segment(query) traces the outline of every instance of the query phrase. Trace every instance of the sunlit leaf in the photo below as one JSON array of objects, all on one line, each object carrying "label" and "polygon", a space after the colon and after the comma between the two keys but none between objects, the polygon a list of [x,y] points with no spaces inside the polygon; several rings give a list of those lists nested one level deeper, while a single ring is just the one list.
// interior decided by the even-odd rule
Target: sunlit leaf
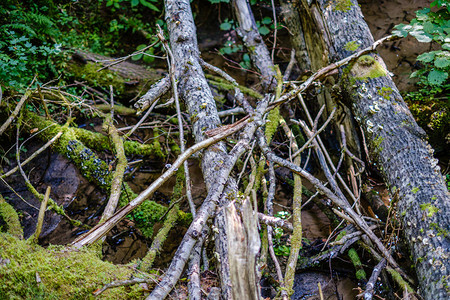
[{"label": "sunlit leaf", "polygon": [[438,85],[443,83],[448,77],[448,73],[440,70],[432,70],[428,75],[428,81],[433,85]]},{"label": "sunlit leaf", "polygon": [[445,68],[450,66],[450,56],[446,57],[447,56],[443,56],[435,59],[434,64],[436,67],[441,68]]},{"label": "sunlit leaf", "polygon": [[417,57],[417,60],[428,63],[429,62],[433,61],[433,60],[435,57],[435,52],[427,52],[422,54]]}]

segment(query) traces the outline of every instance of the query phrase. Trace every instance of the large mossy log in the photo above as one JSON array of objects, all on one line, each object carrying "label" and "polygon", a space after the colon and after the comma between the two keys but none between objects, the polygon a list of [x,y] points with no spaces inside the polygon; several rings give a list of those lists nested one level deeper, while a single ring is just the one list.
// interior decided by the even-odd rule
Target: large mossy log
[{"label": "large mossy log", "polygon": [[[448,282],[450,275],[450,239],[448,231],[450,227],[450,198],[437,162],[433,157],[433,151],[426,141],[423,130],[417,125],[388,72],[381,58],[374,54],[361,57],[340,72],[340,85],[349,102],[355,118],[363,129],[372,160],[377,165],[390,189],[392,195],[398,196],[398,210],[404,229],[404,236],[410,247],[420,286],[420,292],[425,299],[448,299],[450,292]],[[310,16],[322,38],[314,44],[327,45],[321,53],[316,53],[317,57],[323,57],[332,63],[353,54],[357,50],[370,46],[374,41],[356,0],[340,1],[319,0],[309,7],[306,1],[302,1],[302,9],[310,11]],[[305,41],[313,40],[305,30]],[[302,24],[305,28],[312,25]],[[313,47],[317,50],[322,47]]]},{"label": "large mossy log", "polygon": [[[95,184],[105,192],[109,192],[111,187],[112,177],[112,173],[109,169],[108,164],[99,158],[87,145],[91,146],[95,149],[103,151],[107,149],[111,149],[109,138],[105,135],[67,126],[62,126],[50,120],[45,119],[33,113],[26,111],[24,121],[25,128],[29,130],[36,128],[40,130],[47,128],[38,135],[39,140],[47,141],[60,131],[64,133],[53,145],[53,149],[70,160],[78,169],[83,176],[90,182]],[[147,200],[136,210],[134,220],[145,236],[150,237],[153,233],[153,225],[160,220],[167,210],[167,207],[153,201]],[[158,145],[148,145],[130,141],[124,142],[125,154],[151,155],[155,157],[165,157]],[[122,185],[122,191],[119,203],[120,206],[124,206],[138,196],[132,190],[128,184],[124,182]],[[180,223],[187,224],[191,221],[190,215],[179,210],[178,215]]]},{"label": "large mossy log", "polygon": [[125,99],[130,99],[140,94],[153,83],[160,79],[161,75],[155,70],[126,61],[120,61],[117,59],[81,50],[76,50],[68,66],[68,71],[72,73],[75,78],[82,81],[86,81],[90,86],[99,87],[108,93],[110,86],[113,86],[114,91]]}]

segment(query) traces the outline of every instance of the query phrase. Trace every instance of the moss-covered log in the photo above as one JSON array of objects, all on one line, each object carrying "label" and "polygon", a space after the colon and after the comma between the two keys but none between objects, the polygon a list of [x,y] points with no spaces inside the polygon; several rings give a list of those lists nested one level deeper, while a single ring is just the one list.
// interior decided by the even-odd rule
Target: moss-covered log
[{"label": "moss-covered log", "polygon": [[[52,146],[57,152],[66,157],[77,167],[82,175],[90,182],[94,183],[104,191],[109,193],[112,179],[112,173],[109,169],[108,165],[96,155],[93,151],[80,141],[80,137],[90,145],[97,146],[96,149],[111,149],[108,137],[101,134],[66,126],[62,126],[52,121],[42,118],[31,112],[25,112],[23,125],[30,129],[37,128],[39,129],[48,128],[38,135],[41,140],[46,141],[60,131],[64,133]],[[153,233],[153,224],[158,221],[163,216],[167,209],[166,207],[153,201],[147,200],[133,213],[133,219],[145,236],[150,237]],[[134,142],[124,142],[125,151],[129,153],[142,154],[139,150],[142,149],[144,153],[156,153],[152,150],[157,148],[157,152],[162,150],[157,146],[144,145]],[[124,206],[138,195],[131,190],[128,184],[123,183],[121,196],[119,202],[119,206]],[[189,222],[190,217],[183,212],[179,211],[180,222]]]},{"label": "moss-covered log", "polygon": [[[450,198],[432,150],[425,140],[424,131],[418,127],[390,76],[381,58],[375,55],[367,55],[360,58],[343,71],[340,82],[347,95],[357,121],[363,129],[372,159],[379,167],[392,194],[397,194],[399,199],[398,206],[404,229],[404,235],[410,247],[420,285],[420,293],[427,299],[448,299],[450,292],[448,282],[450,275],[450,238],[447,231],[450,226]],[[332,62],[340,60],[348,56],[358,49],[370,46],[374,41],[357,2],[353,0],[337,1],[321,0],[306,9],[313,11],[314,24],[320,24],[321,41],[316,44],[328,45],[326,50],[316,54],[325,56]],[[307,5],[305,0],[302,5]]]},{"label": "moss-covered log", "polygon": [[115,64],[112,58],[85,51],[77,50],[72,56],[72,60],[68,67],[69,71],[73,74],[75,78],[85,81],[91,86],[99,87],[109,92],[109,86],[112,85],[115,92],[127,99],[134,97],[140,93],[154,82],[162,77],[154,70],[148,69],[143,66],[124,61]]}]

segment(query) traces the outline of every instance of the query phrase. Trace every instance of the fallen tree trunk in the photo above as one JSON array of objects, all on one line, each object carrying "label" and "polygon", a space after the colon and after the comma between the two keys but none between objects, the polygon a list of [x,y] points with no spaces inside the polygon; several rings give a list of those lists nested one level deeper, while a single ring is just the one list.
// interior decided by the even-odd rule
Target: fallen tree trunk
[{"label": "fallen tree trunk", "polygon": [[[383,175],[392,195],[398,195],[398,208],[404,230],[404,236],[410,247],[420,285],[420,293],[427,299],[447,299],[449,292],[448,280],[450,276],[450,263],[449,259],[450,243],[448,232],[450,225],[450,198],[432,150],[425,140],[424,132],[416,123],[389,74],[382,59],[376,55],[365,55],[341,71],[339,83],[350,101],[353,114],[361,127],[363,128],[371,158]],[[321,0],[309,7],[306,1],[302,1],[303,9],[311,10],[315,26],[321,31],[321,41],[314,43],[328,46],[322,53],[331,62],[335,62],[352,54],[355,50],[369,46],[374,42],[373,38],[356,1],[331,1]],[[307,43],[313,39],[304,37]]]},{"label": "fallen tree trunk", "polygon": [[[167,24],[173,55],[176,76],[179,80],[177,86],[180,95],[186,106],[191,119],[195,139],[197,143],[206,139],[206,132],[221,125],[214,99],[203,72],[197,42],[196,30],[189,1],[179,1],[167,0],[165,3]],[[193,222],[190,228],[191,231],[199,233],[217,205],[221,208],[226,206],[231,200],[237,198],[237,187],[235,179],[227,172],[217,172],[221,169],[226,169],[225,164],[229,161],[233,162],[229,169],[233,168],[235,160],[230,158],[223,143],[218,143],[209,147],[203,152],[201,166],[204,179],[209,194],[199,211],[197,220],[204,220],[200,222]],[[232,299],[234,295],[239,295],[243,290],[236,290],[236,285],[231,284],[229,260],[235,254],[228,251],[227,235],[230,234],[230,229],[226,227],[225,210],[220,209],[214,221],[218,231],[215,238],[216,250],[220,257],[219,261],[222,292],[222,296],[226,299]],[[157,299],[164,298],[174,285],[184,268],[185,260],[192,250],[194,239],[184,239],[177,252],[167,274],[159,285],[147,299]],[[249,264],[250,269],[246,270],[250,275],[255,273],[254,264]],[[222,185],[223,190],[215,189]],[[238,158],[241,153],[231,157]],[[252,285],[258,286],[254,279]],[[200,230],[194,229],[197,225]],[[258,278],[253,274],[252,278]],[[245,294],[240,296],[246,298]]]}]

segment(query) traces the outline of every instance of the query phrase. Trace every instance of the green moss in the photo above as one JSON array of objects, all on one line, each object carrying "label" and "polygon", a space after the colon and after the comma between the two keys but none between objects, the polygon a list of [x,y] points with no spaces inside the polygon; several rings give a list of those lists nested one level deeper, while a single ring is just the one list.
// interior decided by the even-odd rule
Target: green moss
[{"label": "green moss", "polygon": [[430,223],[430,228],[431,228],[437,231],[437,234],[438,236],[441,235],[448,238],[449,234],[448,230],[445,229],[441,227],[436,223]]},{"label": "green moss", "polygon": [[6,224],[6,228],[0,228],[2,232],[5,231],[10,234],[18,238],[23,238],[23,230],[20,223],[18,215],[14,208],[4,200],[4,199],[1,194],[0,197],[0,219]]},{"label": "green moss", "polygon": [[392,88],[388,87],[383,87],[376,93],[382,97],[387,100],[391,98],[390,97],[393,92]]},{"label": "green moss", "polygon": [[161,145],[159,141],[159,137],[158,128],[155,127],[153,131],[153,138],[152,149],[156,156],[163,158],[166,156],[162,149]]},{"label": "green moss", "polygon": [[353,5],[354,4],[350,1],[352,0],[334,0],[333,3],[333,9],[337,11],[347,12],[352,9],[351,8]]},{"label": "green moss", "polygon": [[[129,279],[133,274],[133,269],[128,267],[101,261],[96,253],[86,248],[82,248],[76,251],[69,250],[62,246],[50,246],[46,249],[37,245],[16,238],[9,234],[0,233],[0,258],[10,261],[5,264],[0,264],[0,295],[6,299],[94,299],[93,292],[104,285],[113,281]],[[109,289],[102,294],[102,299],[138,299],[144,297],[144,291],[137,285],[132,286]],[[41,284],[36,282],[37,274],[41,280]]]},{"label": "green moss", "polygon": [[360,46],[361,45],[357,42],[355,41],[351,41],[347,43],[346,44],[344,47],[345,50],[350,51],[356,51]]},{"label": "green moss", "polygon": [[276,108],[270,111],[268,117],[267,116],[267,121],[265,129],[265,134],[267,141],[269,145],[280,123],[280,111],[279,107],[276,107]]},{"label": "green moss", "polygon": [[335,240],[338,241],[342,239],[347,233],[346,230],[342,230],[338,235]]},{"label": "green moss", "polygon": [[398,272],[393,269],[389,267],[390,268],[386,268],[389,273],[392,277],[399,285],[404,291],[405,287],[409,293],[413,293],[415,292],[411,287],[402,277]]},{"label": "green moss", "polygon": [[432,217],[435,213],[439,212],[439,209],[430,203],[423,203],[425,204],[420,204],[420,209],[423,211],[427,211],[427,215],[428,217]]},{"label": "green moss", "polygon": [[124,92],[125,88],[125,84],[126,80],[116,73],[108,69],[105,69],[99,72],[96,71],[101,68],[102,65],[90,62],[86,64],[74,64],[76,63],[70,65],[70,70],[76,78],[81,78],[88,82],[89,85],[102,87],[109,91],[109,85],[112,85],[115,92],[120,94]]},{"label": "green moss", "polygon": [[[209,81],[209,83],[223,90],[229,91],[234,89],[236,86],[220,77],[215,76],[207,74],[205,76]],[[253,97],[257,99],[262,99],[263,95],[249,88],[244,86],[239,85],[237,86],[241,91],[241,92],[249,96]]]},{"label": "green moss", "polygon": [[[157,254],[160,252],[169,232],[175,225],[179,217],[179,205],[177,202],[173,207],[168,213],[162,228],[158,232],[154,239],[150,248],[146,255],[142,260],[140,265],[140,269],[144,271],[150,271]],[[177,170],[176,182],[173,188],[173,193],[171,198],[171,202],[176,203],[183,195],[183,190],[185,183],[184,168],[182,167]]]},{"label": "green moss", "polygon": [[348,255],[350,258],[352,262],[355,267],[356,270],[357,268],[356,277],[359,281],[360,280],[366,279],[366,275],[365,271],[364,271],[358,254],[354,248],[352,248],[348,250]]},{"label": "green moss", "polygon": [[373,146],[373,147],[375,154],[379,154],[383,149],[383,147],[381,147],[381,145],[384,140],[384,138],[380,135],[378,136],[372,140]]},{"label": "green moss", "polygon": [[355,80],[360,80],[364,81],[364,80],[376,78],[386,76],[387,72],[385,68],[373,57],[369,55],[364,55],[359,57],[356,62],[349,66],[349,71],[350,71],[348,75],[351,76],[351,84],[353,85]]}]

